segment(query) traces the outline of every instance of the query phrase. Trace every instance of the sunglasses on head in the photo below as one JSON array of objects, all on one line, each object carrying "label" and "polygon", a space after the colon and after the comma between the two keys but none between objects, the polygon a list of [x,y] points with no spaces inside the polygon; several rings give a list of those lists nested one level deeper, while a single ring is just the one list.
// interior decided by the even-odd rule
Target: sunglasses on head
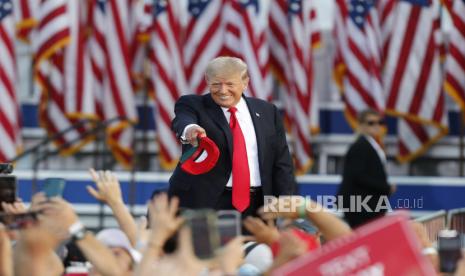
[{"label": "sunglasses on head", "polygon": [[369,126],[380,125],[384,125],[385,122],[382,120],[369,120],[371,121],[366,121],[365,124],[367,124]]}]

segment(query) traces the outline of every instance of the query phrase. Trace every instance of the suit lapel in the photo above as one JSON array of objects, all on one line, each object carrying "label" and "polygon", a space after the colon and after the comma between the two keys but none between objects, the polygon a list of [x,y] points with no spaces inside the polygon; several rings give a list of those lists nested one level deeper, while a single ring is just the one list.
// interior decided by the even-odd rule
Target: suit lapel
[{"label": "suit lapel", "polygon": [[244,96],[244,98],[248,107],[251,118],[253,123],[256,136],[257,146],[259,165],[260,175],[264,175],[262,171],[263,164],[264,160],[263,161],[264,155],[263,156],[264,148],[264,144],[265,138],[263,134],[262,123],[260,118],[260,114],[253,104],[248,98]]},{"label": "suit lapel", "polygon": [[226,137],[228,148],[231,157],[232,155],[232,146],[233,142],[232,135],[229,125],[220,106],[215,103],[212,98],[210,94],[208,94],[203,97],[205,97],[206,107],[207,112],[213,120],[223,131]]}]

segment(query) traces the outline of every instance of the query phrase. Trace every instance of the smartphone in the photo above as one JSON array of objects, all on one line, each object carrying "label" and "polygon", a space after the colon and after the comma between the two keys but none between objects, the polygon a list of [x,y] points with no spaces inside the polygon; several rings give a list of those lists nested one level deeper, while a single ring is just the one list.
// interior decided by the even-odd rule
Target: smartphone
[{"label": "smartphone", "polygon": [[30,226],[35,225],[37,222],[37,212],[28,212],[26,213],[18,214],[0,213],[0,222],[4,224],[7,228],[7,229],[14,230],[26,228]]},{"label": "smartphone", "polygon": [[[11,203],[15,202],[16,198],[16,191],[17,181],[16,176],[10,175],[0,175],[0,202],[4,202]],[[0,203],[0,211],[3,210]]]},{"label": "smartphone", "polygon": [[0,173],[3,174],[8,174],[12,173],[13,169],[13,165],[10,163],[0,163]]},{"label": "smartphone", "polygon": [[232,210],[221,210],[217,211],[218,223],[218,229],[220,238],[220,242],[221,246],[227,244],[228,242],[236,237],[241,235],[241,215],[238,211]]},{"label": "smartphone", "polygon": [[215,210],[205,209],[201,209],[197,210],[187,210],[183,212],[183,216],[186,218],[186,222],[189,226],[191,230],[193,246],[195,255],[200,259],[209,259],[214,257],[216,251],[220,246],[220,239],[217,226],[217,216]]},{"label": "smartphone", "polygon": [[48,198],[55,197],[62,197],[65,186],[66,181],[62,178],[45,178],[42,190]]},{"label": "smartphone", "polygon": [[461,244],[461,238],[459,234],[458,234],[456,230],[441,230],[438,235],[438,250],[440,262],[440,271],[446,273],[451,273],[455,272],[457,263],[461,257],[462,253]]}]

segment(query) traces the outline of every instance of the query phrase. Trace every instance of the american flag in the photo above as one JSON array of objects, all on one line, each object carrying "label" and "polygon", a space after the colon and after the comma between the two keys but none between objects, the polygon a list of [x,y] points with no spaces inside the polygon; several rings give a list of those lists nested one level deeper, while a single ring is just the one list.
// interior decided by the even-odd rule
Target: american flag
[{"label": "american flag", "polygon": [[444,87],[448,94],[453,98],[463,111],[465,111],[465,1],[454,1],[450,0],[445,2],[452,19],[453,27],[450,34],[449,51],[446,58],[445,73],[445,82]]},{"label": "american flag", "polygon": [[182,30],[181,22],[179,20],[181,12],[180,6],[172,3],[174,1],[159,0],[155,0],[153,9],[154,15],[154,34],[151,36],[149,57],[151,65],[151,80],[154,90],[155,108],[156,106],[155,118],[157,130],[157,138],[159,149],[160,163],[163,169],[172,169],[176,165],[178,157],[180,153],[178,142],[170,127],[171,121],[174,117],[174,112],[173,108],[176,101],[182,94],[187,92],[187,83],[184,73],[181,38]]},{"label": "american flag", "polygon": [[[288,19],[288,7],[287,0],[273,0],[270,4],[269,27],[269,34],[268,38],[270,46],[270,64],[273,74],[280,82],[284,89],[288,86],[288,77],[285,73],[290,71],[289,65],[288,52],[287,37],[289,34],[290,25]],[[285,95],[285,90],[281,92]]]},{"label": "american flag", "polygon": [[41,61],[48,58],[60,49],[64,48],[69,43],[70,35],[69,20],[67,16],[67,1],[63,0],[42,0],[38,12],[38,19],[37,34],[34,36],[33,45],[35,57],[34,57],[36,66],[39,66]]},{"label": "american flag", "polygon": [[269,49],[267,41],[267,32],[268,24],[266,19],[268,18],[268,11],[267,7],[257,0],[227,0],[223,10],[223,19],[225,20],[226,28],[225,46],[223,50],[223,54],[230,55],[242,58],[248,66],[248,71],[250,80],[248,89],[252,96],[266,100],[271,100],[272,96],[272,76],[269,69]]},{"label": "american flag", "polygon": [[20,115],[15,86],[16,78],[16,63],[14,47],[15,29],[14,20],[12,12],[13,6],[11,0],[0,0],[0,88],[0,139],[2,142],[0,149],[0,162],[6,162],[15,156],[21,144],[20,119]]},{"label": "american flag", "polygon": [[16,37],[24,41],[29,42],[31,32],[37,24],[37,13],[40,1],[36,0],[12,0],[15,7],[14,12],[16,24]]},{"label": "american flag", "polygon": [[297,173],[305,173],[311,164],[311,151],[309,142],[310,134],[311,122],[314,115],[313,110],[317,108],[314,101],[312,57],[313,51],[311,46],[320,42],[315,21],[315,11],[312,5],[312,1],[290,0],[275,0],[271,2],[269,23],[270,25],[270,35],[269,33],[271,60],[275,72],[281,73],[278,77],[282,83],[282,92],[287,121],[293,140],[293,152],[295,157]]},{"label": "american flag", "polygon": [[444,100],[444,95],[442,91],[442,74],[440,68],[437,34],[439,30],[439,5],[433,5],[429,0],[404,0],[398,1],[395,8],[395,16],[387,54],[384,75],[384,85],[387,97],[386,113],[399,117],[398,129],[399,147],[398,160],[404,162],[409,161],[423,153],[436,141],[447,133],[447,125]]},{"label": "american flag", "polygon": [[[51,136],[71,127],[73,123],[66,115],[65,104],[65,92],[66,88],[65,73],[65,61],[64,49],[70,43],[71,29],[71,24],[70,15],[68,7],[68,1],[58,0],[42,0],[38,8],[38,26],[33,35],[34,62],[35,78],[40,88],[41,92],[39,107],[39,121],[41,125],[47,132]],[[69,132],[53,141],[57,146],[62,148],[60,153],[65,154],[71,154],[86,142],[80,139],[81,133],[86,130],[82,127]]]},{"label": "american flag", "polygon": [[186,76],[190,92],[200,94],[206,92],[206,85],[204,73],[209,61],[218,56],[222,48],[224,41],[224,23],[222,19],[222,12],[224,4],[224,0],[209,0],[205,1],[189,0],[188,5],[187,25],[184,33],[185,37],[183,40],[183,55],[184,59]]},{"label": "american flag", "polygon": [[138,90],[143,87],[145,79],[144,66],[148,56],[148,44],[150,37],[150,30],[153,24],[153,0],[130,0],[130,24],[129,28],[130,36],[129,34],[131,73],[134,89]]},{"label": "american flag", "polygon": [[97,79],[103,80],[103,93],[96,96],[102,109],[104,119],[107,120],[121,119],[110,124],[107,129],[107,143],[116,159],[126,168],[131,167],[133,163],[133,141],[134,129],[133,125],[137,120],[137,115],[132,84],[130,76],[129,27],[129,10],[128,1],[104,0],[94,1],[93,10],[93,20],[95,41],[91,41],[91,45],[96,47],[91,50],[97,52],[92,54],[93,71]]},{"label": "american flag", "polygon": [[339,63],[336,66],[337,79],[342,83],[338,83],[343,93],[343,99],[345,103],[345,114],[350,124],[354,129],[357,125],[356,116],[361,111],[368,108],[371,108],[383,113],[385,108],[385,96],[383,90],[381,73],[382,67],[382,44],[379,16],[373,0],[337,0],[335,33]]},{"label": "american flag", "polygon": [[97,0],[91,0],[88,9],[88,26],[90,27],[92,35],[89,38],[86,48],[90,55],[92,86],[92,91],[94,96],[97,118],[104,119],[103,109],[104,81],[106,74],[106,54],[107,50],[105,36],[106,30],[105,15],[104,11],[106,2]]},{"label": "american flag", "polygon": [[79,119],[96,120],[98,119],[96,108],[96,103],[93,89],[93,83],[90,56],[90,50],[87,46],[88,42],[88,21],[86,17],[88,8],[85,1],[68,1],[68,17],[70,21],[70,34],[72,39],[69,44],[65,49],[64,64],[65,83],[64,92],[65,111],[67,116],[74,121]]},{"label": "american flag", "polygon": [[[72,128],[73,122],[66,116],[65,105],[65,89],[64,56],[63,51],[58,51],[45,60],[40,63],[39,67],[36,66],[36,79],[41,91],[39,107],[39,120],[41,127],[45,129],[50,137],[60,132]],[[60,154],[68,155],[73,153],[90,140],[91,138],[83,139],[82,135],[86,130],[84,124],[76,129],[69,131],[52,141],[60,149]]]},{"label": "american flag", "polygon": [[389,43],[392,32],[392,30],[394,23],[395,14],[394,9],[398,0],[378,0],[376,6],[379,16],[379,21],[381,32],[382,57],[382,64],[386,63],[385,62],[385,58],[387,55],[387,51],[389,47]]}]

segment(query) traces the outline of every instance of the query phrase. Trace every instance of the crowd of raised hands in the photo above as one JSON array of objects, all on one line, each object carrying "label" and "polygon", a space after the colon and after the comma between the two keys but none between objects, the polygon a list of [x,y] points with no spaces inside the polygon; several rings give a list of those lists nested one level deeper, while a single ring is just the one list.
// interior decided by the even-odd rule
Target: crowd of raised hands
[{"label": "crowd of raised hands", "polygon": [[[260,212],[261,217],[249,217],[243,220],[243,227],[249,232],[251,236],[237,236],[216,251],[214,257],[207,259],[199,259],[194,252],[191,230],[182,215],[179,215],[179,202],[177,198],[170,198],[164,193],[158,194],[148,201],[148,219],[135,220],[124,203],[119,181],[111,171],[95,171],[91,169],[90,174],[95,184],[87,187],[88,192],[96,199],[109,205],[120,228],[106,233],[120,231],[127,245],[120,248],[112,243],[116,236],[105,237],[103,232],[96,235],[84,228],[71,203],[60,197],[47,198],[43,193],[34,194],[28,208],[20,201],[13,203],[1,203],[5,213],[10,214],[32,213],[38,217],[34,224],[24,225],[18,229],[11,229],[0,223],[0,276],[42,276],[65,275],[69,272],[64,265],[63,258],[58,249],[72,240],[90,265],[85,275],[122,275],[167,275],[172,276],[183,275],[265,275],[270,274],[277,268],[294,259],[320,247],[320,237],[326,242],[352,234],[352,229],[336,216],[322,208],[315,208],[316,212],[306,212],[306,218],[311,224],[314,231],[307,231],[299,225],[299,215],[295,212]],[[424,247],[432,246],[420,224],[412,226]],[[253,251],[246,252],[249,244],[260,245],[259,263],[251,257]],[[458,265],[456,275],[465,275],[465,261],[461,260]],[[166,245],[176,239],[174,249],[167,251]],[[431,258],[432,263],[437,267],[437,258]],[[309,202],[316,207],[322,207],[315,202]]]}]

